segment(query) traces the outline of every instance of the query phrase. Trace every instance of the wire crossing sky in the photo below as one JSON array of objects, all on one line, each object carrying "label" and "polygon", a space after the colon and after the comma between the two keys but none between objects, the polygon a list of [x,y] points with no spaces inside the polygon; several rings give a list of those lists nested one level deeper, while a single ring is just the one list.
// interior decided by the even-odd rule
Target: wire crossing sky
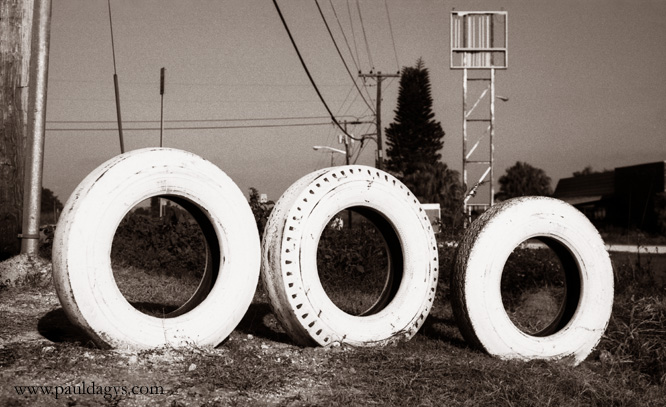
[{"label": "wire crossing sky", "polygon": [[[496,177],[518,160],[543,169],[555,182],[589,165],[598,170],[666,159],[666,94],[662,83],[666,83],[666,1],[572,0],[549,1],[333,0],[324,3],[282,1],[278,2],[306,64],[323,97],[338,121],[372,121],[376,83],[358,78],[357,71],[391,73],[422,58],[430,73],[435,116],[446,131],[443,161],[456,170],[461,168],[462,72],[449,69],[450,11],[506,9],[509,23],[508,45],[509,69],[497,72],[497,94],[511,99],[496,105]],[[126,150],[159,145],[160,68],[168,69],[164,98],[166,126],[163,145],[191,151],[215,163],[247,193],[252,186],[275,200],[292,183],[310,171],[330,165],[331,155],[313,150],[314,144],[345,148],[337,142],[341,131],[334,126],[303,70],[278,15],[271,2],[248,0],[182,2],[174,0],[112,0],[114,43]],[[114,69],[107,0],[59,0],[53,3],[44,184],[64,201],[90,170],[119,153],[113,82]],[[392,123],[400,80],[383,81],[382,122],[385,127]],[[353,144],[359,164],[374,165],[374,141]],[[356,138],[374,134],[374,125],[366,123],[346,127]],[[344,156],[335,154],[335,164],[343,164]]]}]

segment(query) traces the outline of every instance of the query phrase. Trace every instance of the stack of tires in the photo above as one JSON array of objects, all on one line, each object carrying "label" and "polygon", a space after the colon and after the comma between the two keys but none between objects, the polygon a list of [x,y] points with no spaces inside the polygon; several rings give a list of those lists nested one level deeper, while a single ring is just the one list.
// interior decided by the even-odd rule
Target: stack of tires
[{"label": "stack of tires", "polygon": [[[53,243],[54,283],[63,308],[72,322],[84,329],[99,346],[118,348],[151,348],[163,346],[218,346],[236,327],[250,306],[260,275],[275,314],[295,343],[306,346],[327,346],[343,343],[355,346],[375,346],[410,338],[421,328],[433,306],[439,273],[437,243],[426,213],[411,192],[397,178],[374,168],[356,165],[328,168],[306,175],[288,188],[273,208],[261,242],[254,218],[243,193],[221,169],[194,154],[174,149],[154,148],[133,151],[113,158],[89,174],[76,189],[64,207]],[[509,200],[491,208],[470,227],[459,245],[451,282],[452,304],[461,333],[470,344],[500,358],[539,359],[567,359],[576,365],[590,353],[601,337],[610,317],[613,295],[612,267],[598,232],[580,212],[560,201],[538,196]],[[186,208],[198,220],[206,241],[208,259],[203,279],[188,302],[164,318],[151,317],[135,309],[123,296],[114,280],[110,259],[111,244],[118,224],[132,207],[153,196],[167,197]],[[317,271],[317,247],[324,228],[340,211],[348,209],[360,213],[373,223],[383,238],[388,259],[388,271],[382,292],[376,302],[360,315],[349,315],[333,303],[324,290]],[[536,334],[526,334],[511,322],[501,302],[500,280],[508,255],[522,242],[533,237],[542,240],[558,255],[565,272],[566,294],[558,316],[549,326]]]}]

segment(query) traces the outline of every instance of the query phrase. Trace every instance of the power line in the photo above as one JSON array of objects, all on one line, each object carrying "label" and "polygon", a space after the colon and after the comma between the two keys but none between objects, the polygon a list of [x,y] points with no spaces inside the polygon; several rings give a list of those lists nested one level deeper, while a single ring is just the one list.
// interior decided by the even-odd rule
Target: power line
[{"label": "power line", "polygon": [[371,71],[375,69],[374,64],[370,50],[364,25],[361,11],[360,4],[358,0],[356,0],[357,10],[358,8],[359,17],[361,24],[364,40],[366,47],[369,63],[370,61]]},{"label": "power line", "polygon": [[389,30],[390,32],[393,45],[393,48],[397,66],[397,70],[400,71],[400,66],[397,53],[394,37],[393,32],[390,15],[387,0],[384,0],[385,7],[388,20]]},{"label": "power line", "polygon": [[[171,120],[165,120],[165,122],[177,123],[198,122],[233,122],[256,121],[268,121],[291,120],[327,119],[330,116],[302,116],[296,117],[278,117],[256,118],[241,118],[219,119],[185,119],[179,120],[175,119]],[[94,124],[115,123],[115,121],[109,120],[51,120],[46,123],[71,124],[79,123],[84,124]],[[158,123],[158,120],[126,120],[125,123]],[[355,116],[348,115],[343,117],[355,118]]]},{"label": "power line", "polygon": [[347,72],[354,84],[361,97],[367,106],[371,109],[373,109],[368,102],[363,96],[361,91],[358,86],[354,77],[349,69],[348,65],[343,57],[339,48],[334,38],[329,26],[317,0],[315,0],[318,9],[321,17],[325,25],[330,37]]},{"label": "power line", "polygon": [[273,3],[278,13],[280,18],[300,61],[300,62],[322,103],[326,109],[335,125],[342,130],[344,134],[353,138],[344,129],[337,120],[333,114],[318,88],[306,65],[298,48],[285,20],[277,3],[277,0],[273,0]]},{"label": "power line", "polygon": [[[344,111],[344,115],[346,115],[349,111],[360,94],[356,93],[354,97],[349,104],[346,110]],[[341,110],[344,105],[344,103],[343,103],[340,108]],[[374,110],[373,113],[374,115]]]},{"label": "power line", "polygon": [[[257,128],[268,128],[291,127],[301,127],[331,125],[331,122],[322,122],[318,123],[306,123],[284,124],[247,125],[239,126],[203,126],[181,127],[175,127],[165,128],[165,130],[205,130],[228,129]],[[118,129],[112,128],[46,128],[45,131],[66,131],[70,132],[87,131],[115,131]],[[157,131],[161,129],[157,127],[146,128],[126,128],[127,131]]]},{"label": "power line", "polygon": [[[356,55],[356,61],[357,59],[359,66],[361,62],[358,51],[357,42],[355,37],[355,33],[351,10],[349,3],[349,0],[347,0],[347,8],[349,19],[351,29],[352,33],[352,37],[354,44]],[[360,68],[357,67],[357,70],[360,71]]]},{"label": "power line", "polygon": [[[330,3],[337,20],[338,20],[338,24],[347,45],[350,54],[353,61],[358,72],[361,72],[361,69],[359,68],[360,62],[358,51],[357,43],[356,43],[354,27],[351,11],[349,4],[349,0],[346,1],[350,26],[356,54],[356,60],[352,52],[341,24],[338,18],[337,19],[337,14],[333,5],[332,0],[329,0]],[[372,98],[366,86],[363,87],[369,99],[372,100]],[[372,110],[372,108],[369,109]]]},{"label": "power line", "polygon": [[[340,117],[340,112],[347,102],[354,89],[353,85],[352,87],[350,87],[344,99],[340,105],[340,107],[338,108],[336,116]],[[348,111],[351,106],[351,103],[346,112],[345,113]],[[354,95],[358,96],[358,92]],[[355,99],[353,99],[352,104],[354,100],[355,102]]]},{"label": "power line", "polygon": [[355,59],[348,41],[343,28],[339,19],[337,13],[333,4],[332,0],[329,0],[330,5],[337,22],[340,30],[347,46],[348,51],[355,66],[357,71],[359,71],[360,70],[356,60]]},{"label": "power line", "polygon": [[[237,82],[231,83],[195,82],[174,82],[169,84],[172,86],[195,86],[218,87],[308,87],[312,84],[284,83],[279,83],[281,84],[260,82],[246,83]],[[97,80],[75,80],[63,79],[49,78],[49,83],[57,82],[70,83],[87,83],[104,85],[103,83]],[[131,85],[143,85],[152,87],[155,86],[154,82],[138,81],[125,81],[124,84]],[[323,87],[342,87],[348,85],[333,83],[325,83],[318,86]]]}]

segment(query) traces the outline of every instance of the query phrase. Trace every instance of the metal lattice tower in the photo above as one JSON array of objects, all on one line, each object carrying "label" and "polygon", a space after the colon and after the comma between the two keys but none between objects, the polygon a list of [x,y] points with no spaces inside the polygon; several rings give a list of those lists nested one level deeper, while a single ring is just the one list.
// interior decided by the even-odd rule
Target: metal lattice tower
[{"label": "metal lattice tower", "polygon": [[451,69],[463,69],[462,161],[463,183],[465,191],[463,209],[468,219],[474,209],[486,209],[494,204],[494,174],[493,170],[494,156],[495,120],[495,69],[506,69],[508,65],[507,50],[508,24],[506,12],[475,11],[471,12],[453,11],[451,15]]}]

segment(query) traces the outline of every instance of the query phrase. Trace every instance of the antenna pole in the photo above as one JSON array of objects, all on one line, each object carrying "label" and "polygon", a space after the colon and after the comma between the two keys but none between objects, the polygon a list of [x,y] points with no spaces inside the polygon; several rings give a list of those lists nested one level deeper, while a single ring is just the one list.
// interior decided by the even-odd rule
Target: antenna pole
[{"label": "antenna pole", "polygon": [[161,106],[160,117],[160,147],[163,147],[163,141],[164,119],[164,102],[165,80],[165,73],[166,69],[163,67],[161,68],[160,83]]},{"label": "antenna pole", "polygon": [[108,0],[109,19],[110,23],[111,39],[112,50],[114,71],[114,80],[115,98],[116,106],[117,120],[119,135],[120,147],[121,153],[125,153],[124,145],[122,124],[120,102],[119,89],[117,72],[116,67],[115,50],[112,20],[110,0]]}]

